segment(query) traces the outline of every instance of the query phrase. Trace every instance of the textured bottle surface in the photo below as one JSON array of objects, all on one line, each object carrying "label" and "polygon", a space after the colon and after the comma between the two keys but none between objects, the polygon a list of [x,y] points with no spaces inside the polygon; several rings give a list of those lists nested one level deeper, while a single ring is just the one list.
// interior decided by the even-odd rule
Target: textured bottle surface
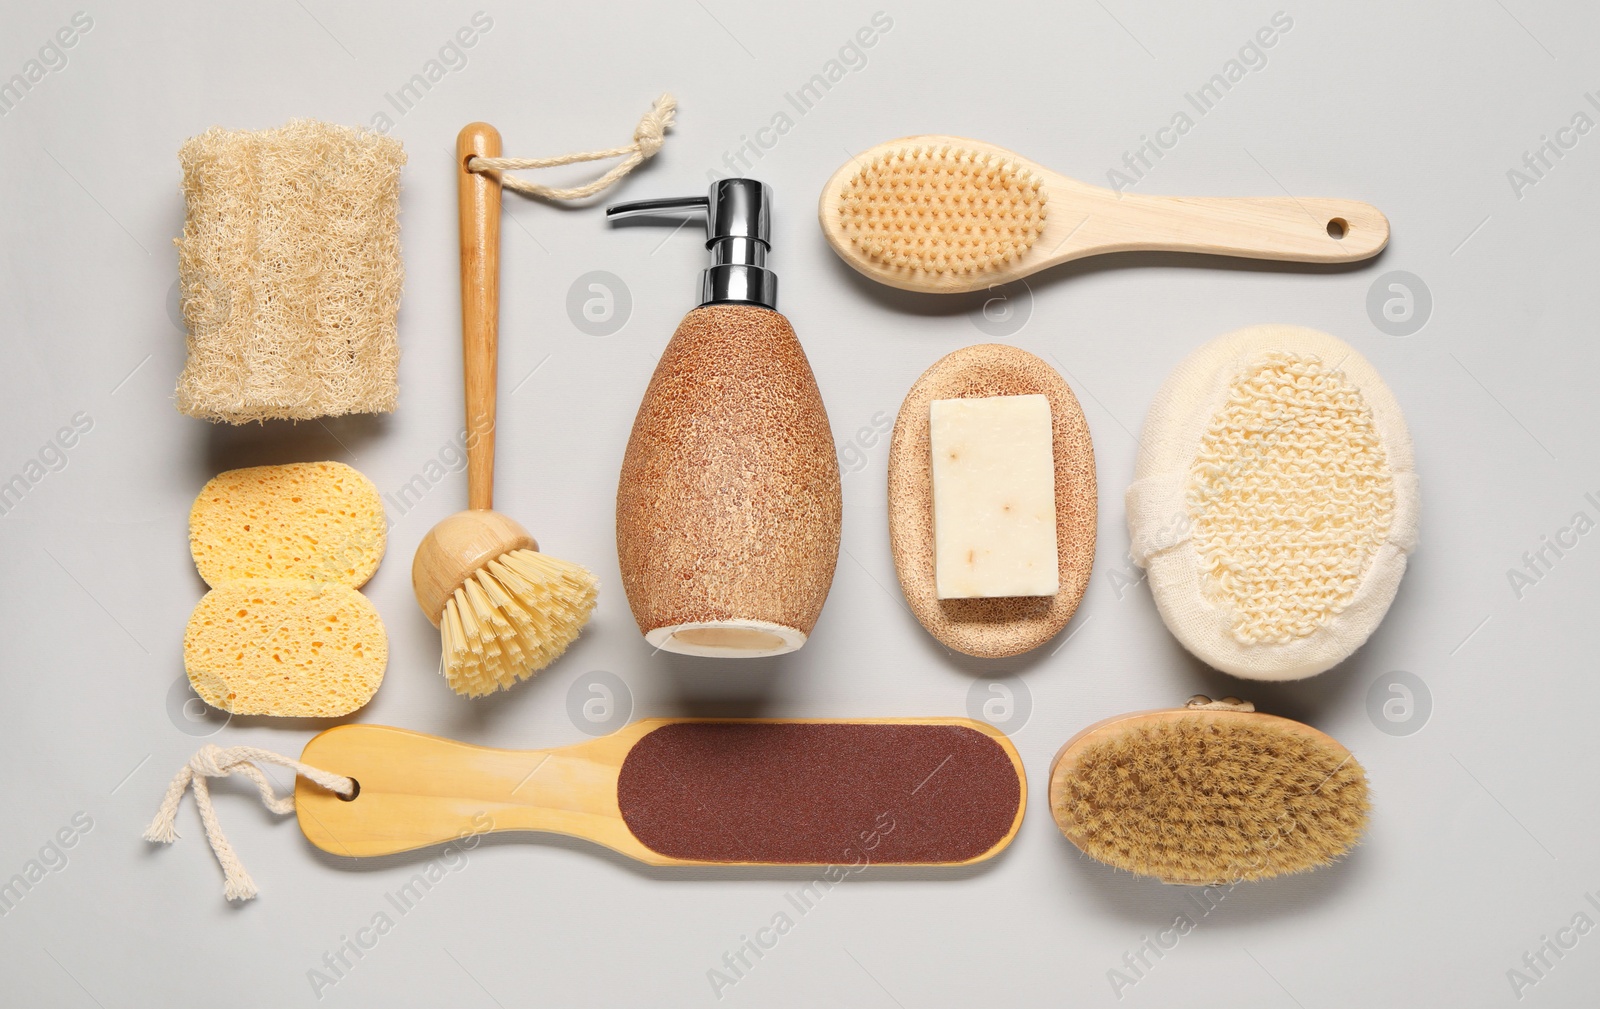
[{"label": "textured bottle surface", "polygon": [[839,472],[830,427],[811,368],[787,318],[760,306],[706,305],[688,313],[666,349],[644,395],[625,454],[616,502],[618,551],[624,588],[642,633],[665,627],[732,621],[774,625],[809,635],[830,587],[839,549],[841,508]]}]

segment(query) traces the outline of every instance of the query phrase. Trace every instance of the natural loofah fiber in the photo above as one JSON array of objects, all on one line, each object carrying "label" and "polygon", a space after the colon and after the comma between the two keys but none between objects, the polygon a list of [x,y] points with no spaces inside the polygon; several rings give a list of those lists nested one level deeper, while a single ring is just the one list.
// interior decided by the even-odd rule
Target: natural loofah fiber
[{"label": "natural loofah fiber", "polygon": [[1365,771],[1345,749],[1329,737],[1296,721],[1252,713],[1179,710],[1124,717],[1087,731],[1063,750],[1051,775],[1050,804],[1057,823],[1070,840],[1091,857],[1115,867],[1168,882],[1195,885],[1265,879],[1327,865],[1353,848],[1365,828],[1370,807]]},{"label": "natural loofah fiber", "polygon": [[1390,606],[1417,541],[1420,497],[1410,438],[1399,405],[1378,372],[1354,348],[1333,336],[1297,326],[1264,324],[1228,334],[1200,347],[1172,373],[1150,408],[1126,501],[1132,558],[1147,571],[1151,594],[1168,629],[1193,654],[1219,670],[1254,680],[1293,680],[1317,674],[1342,662],[1371,636]]},{"label": "natural loofah fiber", "polygon": [[396,402],[398,359],[396,323],[402,283],[398,212],[400,170],[406,159],[399,142],[370,131],[295,119],[280,129],[261,131],[210,130],[185,142],[180,149],[187,220],[177,244],[183,313],[189,333],[187,362],[176,387],[176,407],[189,416],[237,424],[272,419],[300,420],[347,414],[393,411]]},{"label": "natural loofah fiber", "polygon": [[1193,464],[1186,499],[1194,521],[1193,544],[1202,556],[1206,597],[1233,613],[1232,634],[1241,644],[1286,643],[1309,634],[1348,607],[1368,567],[1388,535],[1394,512],[1394,481],[1368,405],[1343,374],[1315,356],[1274,351],[1263,356],[1231,384],[1226,405],[1211,420]]},{"label": "natural loofah fiber", "polygon": [[1014,262],[1029,250],[1044,230],[1047,200],[1040,179],[1024,167],[1001,157],[949,145],[905,147],[877,157],[854,174],[840,195],[839,215],[844,231],[865,256],[884,266],[941,275],[969,275]]}]

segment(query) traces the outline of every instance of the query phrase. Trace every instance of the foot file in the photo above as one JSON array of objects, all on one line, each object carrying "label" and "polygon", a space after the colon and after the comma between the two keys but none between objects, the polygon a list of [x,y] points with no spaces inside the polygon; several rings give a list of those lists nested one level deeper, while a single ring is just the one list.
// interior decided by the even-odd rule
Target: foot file
[{"label": "foot file", "polygon": [[302,754],[303,763],[357,780],[357,795],[348,801],[303,779],[296,784],[296,809],[301,830],[319,849],[338,855],[376,857],[492,831],[543,831],[590,840],[650,865],[763,864],[863,865],[870,864],[960,865],[988,859],[1010,844],[1023,818],[1026,790],[1022,762],[1010,740],[986,723],[956,718],[833,721],[658,719],[638,721],[610,735],[552,751],[489,749],[396,728],[365,725],[338,726],[313,737]]}]

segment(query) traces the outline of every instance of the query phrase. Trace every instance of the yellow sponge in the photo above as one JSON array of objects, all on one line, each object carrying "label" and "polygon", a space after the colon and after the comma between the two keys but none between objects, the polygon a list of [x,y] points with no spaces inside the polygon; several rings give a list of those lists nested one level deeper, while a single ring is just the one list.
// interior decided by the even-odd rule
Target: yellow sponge
[{"label": "yellow sponge", "polygon": [[376,610],[362,594],[343,584],[279,579],[242,579],[211,589],[194,610],[185,633],[184,662],[192,687],[207,704],[235,714],[292,717],[333,717],[347,714],[366,704],[383,680],[388,654],[387,636]]},{"label": "yellow sponge", "polygon": [[190,512],[190,550],[201,576],[212,588],[240,578],[283,578],[340,583],[356,589],[368,580],[379,565],[386,547],[386,523],[381,498],[368,478],[345,464],[330,461],[255,467],[225,471],[206,483]]}]

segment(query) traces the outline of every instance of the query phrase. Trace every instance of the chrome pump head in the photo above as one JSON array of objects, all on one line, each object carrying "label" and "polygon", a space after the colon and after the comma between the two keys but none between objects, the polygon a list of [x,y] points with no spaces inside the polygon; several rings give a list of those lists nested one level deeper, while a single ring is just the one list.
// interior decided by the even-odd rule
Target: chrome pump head
[{"label": "chrome pump head", "polygon": [[702,274],[700,304],[752,304],[776,310],[777,276],[764,265],[770,246],[770,209],[772,198],[770,186],[752,179],[730,178],[712,183],[707,196],[637,201],[613,205],[606,210],[608,220],[639,215],[661,216],[686,211],[704,213],[706,225],[706,248],[712,252],[713,262]]}]

